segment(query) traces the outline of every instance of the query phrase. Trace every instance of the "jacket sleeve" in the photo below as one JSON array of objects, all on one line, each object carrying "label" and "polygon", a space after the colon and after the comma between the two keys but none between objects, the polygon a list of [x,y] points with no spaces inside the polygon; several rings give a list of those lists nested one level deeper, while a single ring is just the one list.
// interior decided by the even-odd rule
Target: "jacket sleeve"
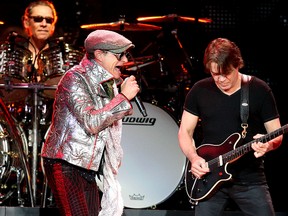
[{"label": "jacket sleeve", "polygon": [[72,72],[65,75],[59,84],[57,90],[57,94],[61,103],[66,103],[72,118],[77,122],[82,125],[83,125],[86,132],[91,134],[95,134],[107,127],[113,124],[117,124],[117,121],[123,118],[127,115],[131,115],[133,111],[132,106],[129,100],[122,94],[117,92],[116,96],[110,100],[105,93],[101,85],[97,83],[93,83],[89,80],[82,76],[78,76],[76,72]]}]

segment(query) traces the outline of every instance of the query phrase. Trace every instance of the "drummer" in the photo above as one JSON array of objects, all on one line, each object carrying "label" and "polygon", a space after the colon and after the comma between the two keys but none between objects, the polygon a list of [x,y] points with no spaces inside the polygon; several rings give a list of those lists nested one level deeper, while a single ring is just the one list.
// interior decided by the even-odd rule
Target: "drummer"
[{"label": "drummer", "polygon": [[[25,9],[22,19],[22,24],[25,36],[17,33],[10,35],[18,46],[25,48],[31,52],[29,55],[30,60],[23,65],[25,69],[25,82],[32,83],[42,83],[43,78],[45,78],[45,66],[41,60],[41,52],[48,50],[53,47],[57,46],[57,41],[55,35],[55,28],[58,18],[54,4],[47,0],[36,0],[29,3]],[[39,105],[39,110],[36,110],[41,128],[41,132],[46,131],[51,121],[52,109],[54,99],[44,97],[44,90],[39,89],[37,102]],[[30,127],[32,119],[32,106],[34,99],[32,92],[30,92],[25,99],[23,107],[17,119],[23,123],[25,129]],[[29,132],[27,135],[29,140],[31,135]]]},{"label": "drummer", "polygon": [[[30,121],[30,104],[33,98],[32,91],[27,88],[18,89],[9,84],[35,83],[41,81],[44,76],[44,67],[39,58],[41,51],[47,50],[51,47],[55,46],[56,40],[51,40],[54,34],[56,22],[58,18],[54,5],[50,2],[46,0],[37,0],[28,4],[22,17],[22,26],[21,30],[15,29],[6,34],[6,41],[1,41],[0,50],[0,54],[3,58],[0,65],[0,83],[5,85],[5,89],[0,89],[0,95],[11,113],[12,113],[17,120],[25,123]],[[38,95],[42,95],[42,89],[39,93]],[[10,66],[10,62],[15,62]],[[16,52],[12,54],[11,50]],[[26,108],[26,103],[29,106]],[[45,112],[43,115],[47,115]]]},{"label": "drummer", "polygon": [[32,2],[26,7],[25,12],[22,18],[23,27],[28,37],[29,41],[25,41],[25,47],[31,51],[32,55],[32,69],[28,75],[29,80],[33,82],[37,82],[41,80],[41,76],[43,76],[43,69],[38,65],[37,58],[40,51],[47,49],[51,46],[50,42],[48,40],[54,35],[55,27],[58,17],[53,3],[45,0],[37,1]]}]

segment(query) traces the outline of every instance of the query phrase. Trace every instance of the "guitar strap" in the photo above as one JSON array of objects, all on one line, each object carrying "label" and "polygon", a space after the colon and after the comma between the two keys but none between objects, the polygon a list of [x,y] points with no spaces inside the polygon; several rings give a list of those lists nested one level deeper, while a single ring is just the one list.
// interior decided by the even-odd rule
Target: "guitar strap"
[{"label": "guitar strap", "polygon": [[242,121],[241,126],[243,129],[242,133],[242,138],[245,138],[247,133],[248,124],[249,110],[249,83],[251,76],[246,75],[242,74],[241,85],[241,95],[240,112],[241,119]]}]

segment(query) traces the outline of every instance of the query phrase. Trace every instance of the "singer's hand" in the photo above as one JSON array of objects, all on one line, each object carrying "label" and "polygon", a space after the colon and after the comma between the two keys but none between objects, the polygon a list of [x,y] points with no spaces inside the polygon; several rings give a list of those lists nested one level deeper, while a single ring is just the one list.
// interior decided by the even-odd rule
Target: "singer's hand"
[{"label": "singer's hand", "polygon": [[124,95],[130,100],[134,98],[136,96],[140,89],[138,83],[137,85],[136,77],[132,75],[131,76],[126,78],[122,84],[121,87],[121,93]]}]

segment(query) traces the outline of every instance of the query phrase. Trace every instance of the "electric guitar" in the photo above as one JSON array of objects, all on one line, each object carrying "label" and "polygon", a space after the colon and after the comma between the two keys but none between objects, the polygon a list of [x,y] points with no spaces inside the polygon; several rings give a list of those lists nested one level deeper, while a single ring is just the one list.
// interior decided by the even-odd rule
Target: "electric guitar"
[{"label": "electric guitar", "polygon": [[188,159],[185,170],[185,186],[186,192],[191,201],[197,202],[212,195],[222,183],[231,179],[232,175],[227,172],[227,168],[228,164],[235,161],[245,154],[253,150],[251,146],[256,141],[265,143],[283,134],[288,132],[288,123],[282,127],[272,132],[252,141],[238,147],[237,145],[242,136],[238,133],[234,133],[227,138],[224,142],[218,145],[214,144],[204,144],[197,148],[197,152],[199,156],[203,157],[206,161],[210,170],[210,172],[206,174],[200,179],[194,177],[191,173],[191,164]]}]

